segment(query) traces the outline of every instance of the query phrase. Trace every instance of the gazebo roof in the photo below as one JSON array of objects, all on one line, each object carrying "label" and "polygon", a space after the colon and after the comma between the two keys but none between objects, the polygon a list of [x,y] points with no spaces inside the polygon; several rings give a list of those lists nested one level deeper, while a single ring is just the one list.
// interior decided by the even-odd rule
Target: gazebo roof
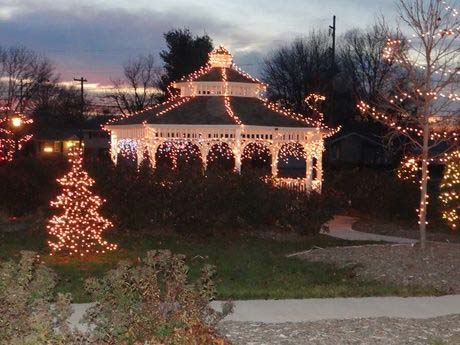
[{"label": "gazebo roof", "polygon": [[[117,122],[118,125],[125,125],[145,123],[150,124],[173,124],[196,125],[235,125],[235,123],[227,113],[224,97],[208,96],[203,96],[199,97],[194,97],[176,107],[166,112],[163,111],[171,107],[170,103],[123,119]],[[283,115],[278,112],[267,107],[264,101],[257,98],[241,97],[228,97],[232,108],[244,125],[283,127],[310,127],[303,122],[292,119]],[[177,102],[172,104],[177,104],[181,102],[180,97]]]},{"label": "gazebo roof", "polygon": [[319,128],[323,125],[318,121],[306,118],[302,115],[278,107],[262,99],[260,93],[264,91],[266,87],[262,82],[244,72],[234,65],[232,55],[221,45],[210,54],[208,64],[197,71],[172,84],[174,88],[180,89],[180,95],[164,103],[136,114],[125,117],[109,124],[109,126],[142,124],[195,125],[237,125],[304,128]]}]

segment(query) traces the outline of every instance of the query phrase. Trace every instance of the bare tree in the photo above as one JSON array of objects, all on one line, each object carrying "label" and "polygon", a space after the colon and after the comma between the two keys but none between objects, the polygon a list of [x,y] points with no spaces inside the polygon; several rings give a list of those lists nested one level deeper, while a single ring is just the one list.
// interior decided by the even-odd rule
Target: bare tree
[{"label": "bare tree", "polygon": [[384,50],[384,57],[391,63],[397,63],[399,70],[405,77],[393,87],[389,96],[387,92],[380,92],[373,106],[362,101],[359,106],[362,111],[371,115],[391,128],[401,136],[406,138],[411,146],[412,160],[419,164],[421,177],[420,182],[421,191],[419,212],[420,236],[421,247],[425,248],[427,218],[428,196],[429,163],[440,155],[442,151],[447,151],[451,145],[455,145],[460,134],[452,131],[450,125],[452,120],[460,116],[460,108],[456,102],[460,99],[454,92],[459,87],[460,71],[458,58],[460,50],[457,40],[460,35],[460,20],[459,13],[447,0],[399,0],[399,12],[402,22],[407,27],[403,29],[412,31],[413,37],[408,43],[407,49],[402,49],[403,40],[399,37],[388,39]]},{"label": "bare tree", "polygon": [[17,111],[21,112],[28,109],[32,106],[34,97],[42,84],[57,79],[54,75],[54,65],[47,59],[38,55],[34,52],[23,47],[11,47],[9,48],[0,48],[0,94],[4,104],[11,111]]},{"label": "bare tree", "polygon": [[393,35],[389,27],[383,19],[379,19],[375,25],[365,30],[358,29],[354,29],[346,33],[343,38],[343,43],[340,50],[340,59],[342,72],[351,80],[354,95],[359,99],[371,100],[376,98],[377,95],[388,89],[391,84],[391,80],[398,77],[392,62],[383,58],[384,50],[387,42],[387,38]]},{"label": "bare tree", "polygon": [[148,55],[146,56],[141,56],[124,64],[123,68],[124,72],[124,79],[113,80],[114,92],[108,96],[114,101],[121,112],[126,115],[134,113],[143,110],[156,104],[161,93],[158,88],[161,76],[161,69],[155,63],[154,55]]},{"label": "bare tree", "polygon": [[283,105],[291,107],[298,111],[308,110],[304,100],[307,95],[315,92],[324,93],[326,88],[330,85],[335,68],[331,66],[332,60],[330,45],[330,41],[326,33],[320,32],[313,32],[305,38],[298,38],[291,43],[276,50],[265,60],[262,75],[265,82],[270,86],[267,95],[271,100],[283,103]]}]

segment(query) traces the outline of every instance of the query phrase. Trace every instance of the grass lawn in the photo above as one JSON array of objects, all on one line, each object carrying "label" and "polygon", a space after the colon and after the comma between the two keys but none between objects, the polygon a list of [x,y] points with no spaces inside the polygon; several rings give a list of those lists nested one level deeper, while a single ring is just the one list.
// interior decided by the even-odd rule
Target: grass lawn
[{"label": "grass lawn", "polygon": [[236,235],[216,236],[204,238],[189,237],[176,235],[172,236],[146,235],[113,235],[110,240],[120,245],[120,251],[91,258],[81,259],[67,259],[49,256],[44,235],[37,232],[30,233],[0,233],[0,260],[19,257],[20,250],[33,250],[42,255],[43,260],[59,274],[58,290],[72,293],[75,302],[88,302],[88,297],[84,291],[84,279],[90,276],[100,276],[122,259],[135,260],[150,249],[169,249],[176,253],[186,254],[193,274],[197,274],[199,265],[206,262],[217,266],[218,274],[216,278],[219,299],[274,299],[297,298],[379,296],[396,295],[400,296],[419,295],[434,295],[437,291],[413,287],[403,287],[371,281],[362,281],[355,278],[351,269],[340,269],[329,264],[316,263],[304,261],[294,258],[285,258],[286,254],[309,249],[315,246],[324,247],[348,245],[357,243],[335,240],[322,235],[312,239],[283,241]]}]

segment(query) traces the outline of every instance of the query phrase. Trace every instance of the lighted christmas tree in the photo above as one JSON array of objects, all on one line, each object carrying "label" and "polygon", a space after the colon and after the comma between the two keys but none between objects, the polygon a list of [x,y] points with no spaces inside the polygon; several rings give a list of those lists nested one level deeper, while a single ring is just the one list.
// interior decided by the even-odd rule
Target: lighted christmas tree
[{"label": "lighted christmas tree", "polygon": [[440,193],[439,197],[443,207],[443,211],[442,213],[443,217],[452,229],[457,229],[460,225],[460,150],[457,150],[445,156],[447,157],[444,159],[445,169],[442,181],[440,187]]},{"label": "lighted christmas tree", "polygon": [[114,250],[118,247],[102,239],[102,233],[113,225],[110,221],[99,214],[99,210],[104,201],[92,192],[91,188],[94,184],[94,180],[89,177],[82,165],[82,150],[76,147],[71,149],[68,155],[69,163],[72,165],[69,173],[57,180],[62,187],[62,193],[50,205],[63,211],[58,215],[54,215],[49,221],[47,226],[48,232],[54,239],[48,242],[51,250],[51,254],[56,253],[83,256],[89,254],[96,254]]}]

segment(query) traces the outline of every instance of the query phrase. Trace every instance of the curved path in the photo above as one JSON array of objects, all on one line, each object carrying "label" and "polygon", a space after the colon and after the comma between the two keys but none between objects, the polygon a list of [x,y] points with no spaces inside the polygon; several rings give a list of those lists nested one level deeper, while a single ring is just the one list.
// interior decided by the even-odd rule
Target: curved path
[{"label": "curved path", "polygon": [[334,219],[327,223],[329,230],[323,230],[321,233],[329,236],[345,240],[358,241],[367,241],[386,242],[404,244],[413,244],[418,242],[417,240],[405,238],[390,236],[362,232],[356,231],[352,229],[352,225],[356,220],[357,218],[346,216],[335,216]]},{"label": "curved path", "polygon": [[[226,321],[256,322],[269,323],[304,322],[338,319],[372,318],[385,317],[421,319],[426,319],[460,313],[460,294],[440,297],[411,297],[407,298],[391,297],[345,298],[306,299],[298,300],[261,300],[235,301],[235,308],[234,313],[227,316]],[[71,325],[85,331],[85,326],[78,323],[86,310],[91,304],[73,304],[74,312],[71,318]],[[222,302],[212,302],[212,307],[219,311]]]}]

